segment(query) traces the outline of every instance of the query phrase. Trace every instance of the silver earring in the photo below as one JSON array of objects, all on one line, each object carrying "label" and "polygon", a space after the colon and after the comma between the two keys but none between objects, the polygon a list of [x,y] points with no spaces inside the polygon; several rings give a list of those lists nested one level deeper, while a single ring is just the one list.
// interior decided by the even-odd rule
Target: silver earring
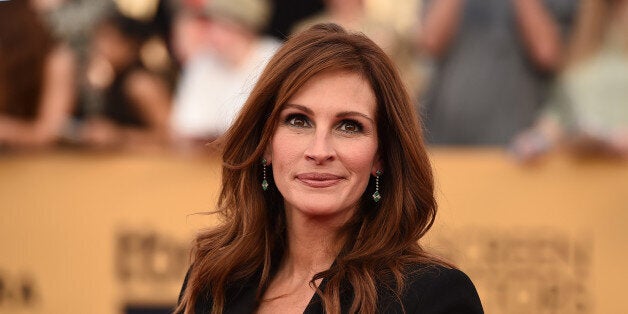
[{"label": "silver earring", "polygon": [[268,189],[269,185],[267,181],[266,173],[267,161],[265,158],[263,160],[262,158],[263,174],[263,180],[261,184],[263,190],[265,191]]},{"label": "silver earring", "polygon": [[381,170],[377,170],[376,172],[376,176],[375,181],[376,189],[374,193],[373,192],[372,197],[375,203],[379,202],[381,198],[381,196],[379,192],[379,178],[382,174],[382,172]]}]

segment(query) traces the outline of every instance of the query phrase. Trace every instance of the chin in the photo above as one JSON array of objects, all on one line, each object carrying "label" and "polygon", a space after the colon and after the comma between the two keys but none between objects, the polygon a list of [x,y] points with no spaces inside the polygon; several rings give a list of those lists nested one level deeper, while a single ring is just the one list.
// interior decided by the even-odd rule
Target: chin
[{"label": "chin", "polygon": [[311,218],[328,219],[339,217],[343,217],[343,220],[348,220],[354,212],[355,206],[348,206],[345,204],[341,204],[333,202],[325,202],[319,197],[312,198],[303,198],[309,201],[298,204],[294,204],[293,209],[299,212],[303,215]]},{"label": "chin", "polygon": [[315,207],[306,207],[301,209],[297,209],[300,211],[304,214],[310,216],[322,216],[320,217],[329,216],[334,216],[342,213],[346,211],[339,210],[337,207],[331,207],[317,206]]}]

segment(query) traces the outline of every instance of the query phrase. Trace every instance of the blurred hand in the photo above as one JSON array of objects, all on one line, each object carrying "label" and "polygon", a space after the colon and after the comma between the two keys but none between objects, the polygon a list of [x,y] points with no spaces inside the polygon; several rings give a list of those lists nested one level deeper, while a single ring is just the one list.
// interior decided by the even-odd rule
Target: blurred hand
[{"label": "blurred hand", "polygon": [[628,127],[619,130],[613,134],[610,140],[610,144],[613,149],[622,157],[628,159]]},{"label": "blurred hand", "polygon": [[552,144],[548,137],[541,132],[535,129],[531,129],[518,134],[514,139],[509,148],[509,150],[518,161],[524,163],[530,163],[535,161],[543,155],[548,152],[552,145]]},{"label": "blurred hand", "polygon": [[82,128],[79,135],[80,141],[88,145],[97,148],[105,148],[119,145],[121,142],[121,132],[117,126],[111,122],[103,119],[93,119],[86,122]]},{"label": "blurred hand", "polygon": [[54,10],[60,7],[65,1],[66,0],[31,0],[31,3],[32,7],[39,11],[44,12],[49,12]]},{"label": "blurred hand", "polygon": [[5,142],[9,137],[10,131],[11,133],[11,127],[10,129],[9,124],[10,120],[4,116],[0,115],[0,144]]}]

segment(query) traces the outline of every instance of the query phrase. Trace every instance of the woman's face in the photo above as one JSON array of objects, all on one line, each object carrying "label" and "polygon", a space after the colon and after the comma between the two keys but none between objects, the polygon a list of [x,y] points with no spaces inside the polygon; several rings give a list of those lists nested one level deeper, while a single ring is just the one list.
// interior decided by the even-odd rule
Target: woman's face
[{"label": "woman's face", "polygon": [[98,28],[94,37],[94,43],[93,52],[101,57],[104,57],[115,69],[119,69],[123,68],[133,61],[135,50],[136,49],[130,39],[126,38],[122,32],[114,26],[105,23]]},{"label": "woman's face", "polygon": [[378,155],[378,142],[376,116],[376,99],[370,84],[358,74],[347,72],[331,72],[317,75],[305,84],[283,107],[280,113],[280,119],[265,157],[272,165],[274,181],[284,199],[287,215],[303,215],[308,217],[331,218],[335,221],[342,223],[349,219],[356,209],[358,203],[368,184],[370,176],[382,167]]}]

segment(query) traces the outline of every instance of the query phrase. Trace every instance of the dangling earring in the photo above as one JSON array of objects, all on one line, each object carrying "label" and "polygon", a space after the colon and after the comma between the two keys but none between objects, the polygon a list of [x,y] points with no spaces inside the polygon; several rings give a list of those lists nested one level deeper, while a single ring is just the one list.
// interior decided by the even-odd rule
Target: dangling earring
[{"label": "dangling earring", "polygon": [[376,176],[375,181],[376,189],[374,193],[373,192],[372,197],[375,203],[379,202],[381,198],[381,196],[379,192],[379,178],[382,174],[382,172],[381,170],[377,170],[376,172]]},{"label": "dangling earring", "polygon": [[266,174],[267,161],[264,157],[264,159],[262,159],[263,171],[263,180],[261,184],[263,190],[265,191],[268,189],[269,185],[267,181]]}]

